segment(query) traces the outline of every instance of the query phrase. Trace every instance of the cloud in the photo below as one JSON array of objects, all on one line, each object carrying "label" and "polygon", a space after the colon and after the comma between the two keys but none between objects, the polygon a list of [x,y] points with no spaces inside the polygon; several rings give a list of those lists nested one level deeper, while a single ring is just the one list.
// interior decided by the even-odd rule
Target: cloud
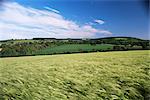
[{"label": "cloud", "polygon": [[109,35],[112,34],[112,33],[106,30],[97,29],[95,28],[91,25],[80,25],[78,24],[74,21],[69,20],[65,18],[61,15],[52,11],[42,10],[37,9],[29,7],[25,7],[17,3],[13,2],[9,3],[6,3],[2,6],[4,7],[3,10],[0,10],[0,40],[7,39],[12,39],[25,38],[42,37],[46,37],[65,38],[89,38],[96,37],[97,34],[105,35]]},{"label": "cloud", "polygon": [[87,25],[91,25],[91,26],[96,24],[92,22],[88,22],[88,23],[85,24]]},{"label": "cloud", "polygon": [[47,7],[43,7],[46,9],[56,13],[61,13],[57,10],[52,8],[45,6]]},{"label": "cloud", "polygon": [[102,20],[96,19],[98,20],[95,20],[93,21],[99,24],[103,24],[106,23]]}]

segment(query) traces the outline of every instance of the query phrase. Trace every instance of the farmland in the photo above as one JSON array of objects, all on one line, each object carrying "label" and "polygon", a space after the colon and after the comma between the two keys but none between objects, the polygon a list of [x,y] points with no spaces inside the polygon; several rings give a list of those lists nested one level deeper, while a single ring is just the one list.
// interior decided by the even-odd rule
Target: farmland
[{"label": "farmland", "polygon": [[46,48],[38,51],[34,54],[51,54],[58,53],[62,53],[66,52],[67,53],[78,52],[82,52],[86,51],[87,52],[101,50],[112,50],[113,49],[113,45],[107,44],[99,44],[95,45],[85,44],[64,44],[66,45],[62,45],[53,47]]},{"label": "farmland", "polygon": [[144,40],[136,38],[130,37],[104,37],[106,38],[102,38],[84,39],[80,38],[76,39],[66,38],[68,39],[47,38],[40,38],[26,39],[22,39],[8,40],[0,41],[0,57],[7,57],[28,56],[38,55],[42,55],[65,54],[80,53],[95,52],[99,52],[114,51],[118,51],[137,50],[150,50],[150,41],[148,40]]},{"label": "farmland", "polygon": [[109,52],[87,53],[73,54],[65,55],[67,54],[57,55],[40,56],[20,57],[4,58],[0,58],[0,100],[8,99],[11,100],[40,100],[38,99],[45,100],[43,99],[50,100],[83,100],[111,100],[115,99],[120,100],[141,100],[148,99],[150,94],[150,73],[149,50],[139,51],[125,51]]}]

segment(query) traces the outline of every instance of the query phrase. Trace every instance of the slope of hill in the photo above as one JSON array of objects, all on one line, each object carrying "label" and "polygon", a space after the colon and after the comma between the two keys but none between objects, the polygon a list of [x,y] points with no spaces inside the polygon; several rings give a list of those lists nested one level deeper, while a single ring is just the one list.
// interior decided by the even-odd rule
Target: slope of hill
[{"label": "slope of hill", "polygon": [[[5,40],[1,40],[0,43],[8,43],[15,42],[13,43],[27,42],[33,42],[41,40],[85,40],[81,38],[75,39],[71,38],[73,39],[69,38],[64,39],[66,38],[62,39],[52,38],[34,38],[32,39],[17,39]],[[89,40],[120,40],[133,41],[147,41],[149,40],[139,39],[141,38],[129,37],[121,37],[117,36],[119,37],[111,37],[97,38],[92,38],[90,39],[89,37]]]},{"label": "slope of hill", "polygon": [[96,51],[101,51],[99,50],[103,51],[112,50],[113,49],[113,45],[109,44],[99,44],[95,45],[85,44],[66,44],[62,45],[53,47],[49,47],[41,50],[39,50],[36,52],[34,53],[37,54],[42,54],[40,55],[45,54],[53,54],[68,53],[80,53],[81,52],[82,53]]},{"label": "slope of hill", "polygon": [[138,41],[145,40],[143,39],[132,37],[125,37],[121,36],[123,37],[119,36],[117,37],[110,37],[98,38],[99,39],[103,39],[101,40],[105,39],[109,39],[120,40],[129,40]]},{"label": "slope of hill", "polygon": [[11,40],[1,41],[0,44],[0,55],[1,57],[18,56],[37,55],[49,54],[72,53],[92,52],[94,52],[101,51],[99,52],[106,51],[118,51],[123,50],[121,51],[128,50],[145,50],[150,49],[150,41],[148,40],[144,40],[136,38],[128,37],[106,37],[106,38],[88,39],[65,39],[47,38],[36,38],[28,40],[27,39],[23,40]]},{"label": "slope of hill", "polygon": [[0,61],[0,99],[2,100],[6,99],[7,100],[42,100],[46,99],[57,100],[100,100],[115,100],[113,99],[122,100],[149,100],[150,90],[150,69],[149,64],[150,64],[148,55],[150,51],[130,51],[112,52],[94,53],[76,54],[64,55],[60,55],[25,57],[1,58]]}]

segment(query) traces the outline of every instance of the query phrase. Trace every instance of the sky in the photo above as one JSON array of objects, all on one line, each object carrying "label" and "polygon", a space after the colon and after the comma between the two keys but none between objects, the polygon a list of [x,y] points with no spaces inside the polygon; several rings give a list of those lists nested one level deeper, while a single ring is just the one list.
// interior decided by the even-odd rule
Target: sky
[{"label": "sky", "polygon": [[0,0],[0,40],[13,39],[29,39],[37,37],[50,38],[94,38],[109,37],[122,36],[131,37],[135,37],[143,39],[150,39],[149,32],[149,3],[144,0],[8,0]]}]

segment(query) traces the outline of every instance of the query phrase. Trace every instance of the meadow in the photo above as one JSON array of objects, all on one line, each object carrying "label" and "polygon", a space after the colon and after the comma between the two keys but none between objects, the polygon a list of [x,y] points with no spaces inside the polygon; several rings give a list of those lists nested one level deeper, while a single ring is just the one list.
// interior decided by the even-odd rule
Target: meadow
[{"label": "meadow", "polygon": [[113,50],[113,45],[109,44],[98,44],[94,45],[86,44],[65,44],[63,45],[51,47],[48,47],[44,49],[40,50],[39,49],[36,53],[35,51],[35,54],[51,54],[66,53],[81,52],[89,52],[91,51],[104,50],[102,51],[107,50]]},{"label": "meadow", "polygon": [[71,54],[54,55],[40,56],[18,57],[0,58],[0,100],[115,100],[145,100],[149,100],[150,92],[150,62],[149,58],[150,50],[143,50],[139,51],[127,51],[105,52]]}]

